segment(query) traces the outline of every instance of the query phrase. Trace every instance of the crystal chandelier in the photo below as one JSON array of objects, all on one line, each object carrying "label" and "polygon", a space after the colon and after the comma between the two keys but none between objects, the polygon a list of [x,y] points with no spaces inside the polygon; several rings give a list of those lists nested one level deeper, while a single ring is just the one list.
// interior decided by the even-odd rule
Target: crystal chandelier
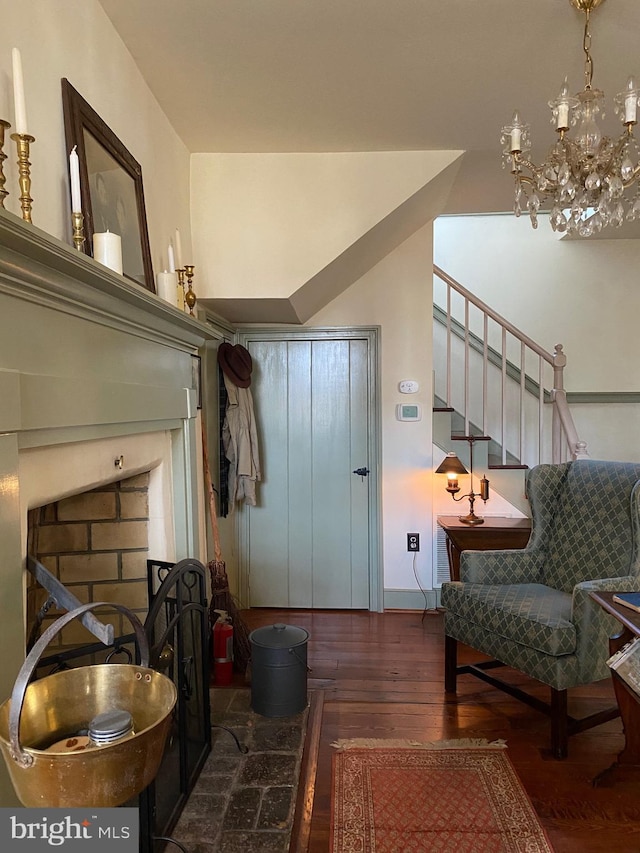
[{"label": "crystal chandelier", "polygon": [[[528,210],[532,225],[536,229],[538,211],[543,203],[550,205],[550,223],[553,231],[573,233],[587,237],[609,225],[619,227],[623,222],[640,218],[640,186],[634,194],[628,192],[640,179],[639,149],[633,134],[640,97],[640,92],[633,77],[629,79],[625,90],[616,95],[614,101],[615,112],[620,118],[624,129],[617,140],[603,135],[597,122],[604,117],[603,105],[604,92],[592,87],[593,65],[591,54],[590,13],[605,0],[568,0],[574,7],[585,14],[583,48],[585,56],[584,89],[574,97],[570,96],[566,78],[556,99],[548,103],[552,113],[551,122],[559,137],[540,166],[528,160],[530,148],[529,125],[522,122],[518,112],[514,112],[511,123],[502,128],[503,168],[509,168],[515,179],[515,195],[514,212],[518,217],[524,209]],[[570,138],[569,130],[575,127],[575,132]]]}]

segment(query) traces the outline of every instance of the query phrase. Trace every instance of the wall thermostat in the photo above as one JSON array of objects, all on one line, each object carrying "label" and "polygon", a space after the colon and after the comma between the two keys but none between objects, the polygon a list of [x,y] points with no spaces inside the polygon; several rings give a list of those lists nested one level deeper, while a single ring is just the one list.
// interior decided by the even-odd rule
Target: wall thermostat
[{"label": "wall thermostat", "polygon": [[419,389],[419,385],[417,381],[413,380],[403,380],[399,382],[398,388],[400,392],[407,394],[417,393]]},{"label": "wall thermostat", "polygon": [[396,409],[396,416],[399,421],[420,421],[422,416],[421,406],[417,404],[397,404]]}]

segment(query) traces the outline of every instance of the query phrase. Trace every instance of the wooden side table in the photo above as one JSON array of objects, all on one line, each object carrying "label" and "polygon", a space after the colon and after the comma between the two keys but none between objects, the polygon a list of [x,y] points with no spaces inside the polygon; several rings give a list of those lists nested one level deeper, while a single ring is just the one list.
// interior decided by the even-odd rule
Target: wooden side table
[{"label": "wooden side table", "polygon": [[460,555],[463,550],[488,550],[521,549],[525,547],[530,537],[531,529],[531,518],[497,517],[485,517],[484,524],[472,526],[462,523],[457,516],[438,516],[437,523],[445,532],[451,580],[459,581],[460,577]]},{"label": "wooden side table", "polygon": [[[611,670],[614,689],[622,721],[625,738],[625,746],[611,766],[599,774],[593,781],[594,786],[610,783],[620,770],[627,769],[637,772],[640,768],[640,697],[615,671]],[[616,618],[621,624],[621,632],[609,638],[609,651],[611,655],[635,637],[640,636],[640,614],[628,608],[613,602],[613,592],[593,592],[589,595],[605,610]]]}]

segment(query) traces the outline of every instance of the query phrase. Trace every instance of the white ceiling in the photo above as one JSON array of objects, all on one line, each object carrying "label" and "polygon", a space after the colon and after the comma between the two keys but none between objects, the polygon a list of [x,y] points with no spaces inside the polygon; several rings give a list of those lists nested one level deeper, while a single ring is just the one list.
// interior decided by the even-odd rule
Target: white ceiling
[{"label": "white ceiling", "polygon": [[[583,87],[584,55],[582,49],[584,16],[566,0],[134,0],[99,0],[167,116],[191,152],[277,152],[460,149],[468,151],[449,205],[449,212],[476,212],[512,209],[512,181],[500,165],[499,132],[517,106],[524,119],[531,122],[535,156],[541,157],[555,139],[546,102],[557,95],[565,74],[574,93]],[[624,88],[629,74],[640,76],[640,0],[609,0],[592,13],[593,84],[604,90],[609,108],[605,123],[610,133],[618,133],[612,106],[613,95]]]}]

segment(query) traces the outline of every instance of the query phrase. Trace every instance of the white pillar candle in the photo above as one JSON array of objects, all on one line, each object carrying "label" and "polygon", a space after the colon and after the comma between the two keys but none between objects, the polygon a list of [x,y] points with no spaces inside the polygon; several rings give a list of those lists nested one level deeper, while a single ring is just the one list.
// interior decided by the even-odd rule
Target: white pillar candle
[{"label": "white pillar candle", "polygon": [[95,233],[93,236],[93,258],[121,275],[123,271],[122,260],[121,237],[116,234],[108,231],[103,233]]},{"label": "white pillar candle", "polygon": [[82,213],[79,169],[79,160],[75,145],[69,156],[71,193],[71,208],[73,213]]},{"label": "white pillar candle", "polygon": [[168,265],[170,273],[175,273],[175,268],[176,270],[175,264],[173,247],[170,242],[168,249]]},{"label": "white pillar candle", "polygon": [[157,274],[156,278],[157,294],[172,305],[177,306],[177,278],[175,272],[169,272],[165,271]]},{"label": "white pillar candle", "polygon": [[182,260],[182,251],[180,234],[178,229],[176,229],[175,236],[175,261],[177,269],[183,269]]},{"label": "white pillar candle", "polygon": [[15,122],[15,129],[16,133],[24,135],[28,133],[25,101],[21,58],[20,51],[16,48],[12,48],[12,55],[13,78],[14,98]]}]

